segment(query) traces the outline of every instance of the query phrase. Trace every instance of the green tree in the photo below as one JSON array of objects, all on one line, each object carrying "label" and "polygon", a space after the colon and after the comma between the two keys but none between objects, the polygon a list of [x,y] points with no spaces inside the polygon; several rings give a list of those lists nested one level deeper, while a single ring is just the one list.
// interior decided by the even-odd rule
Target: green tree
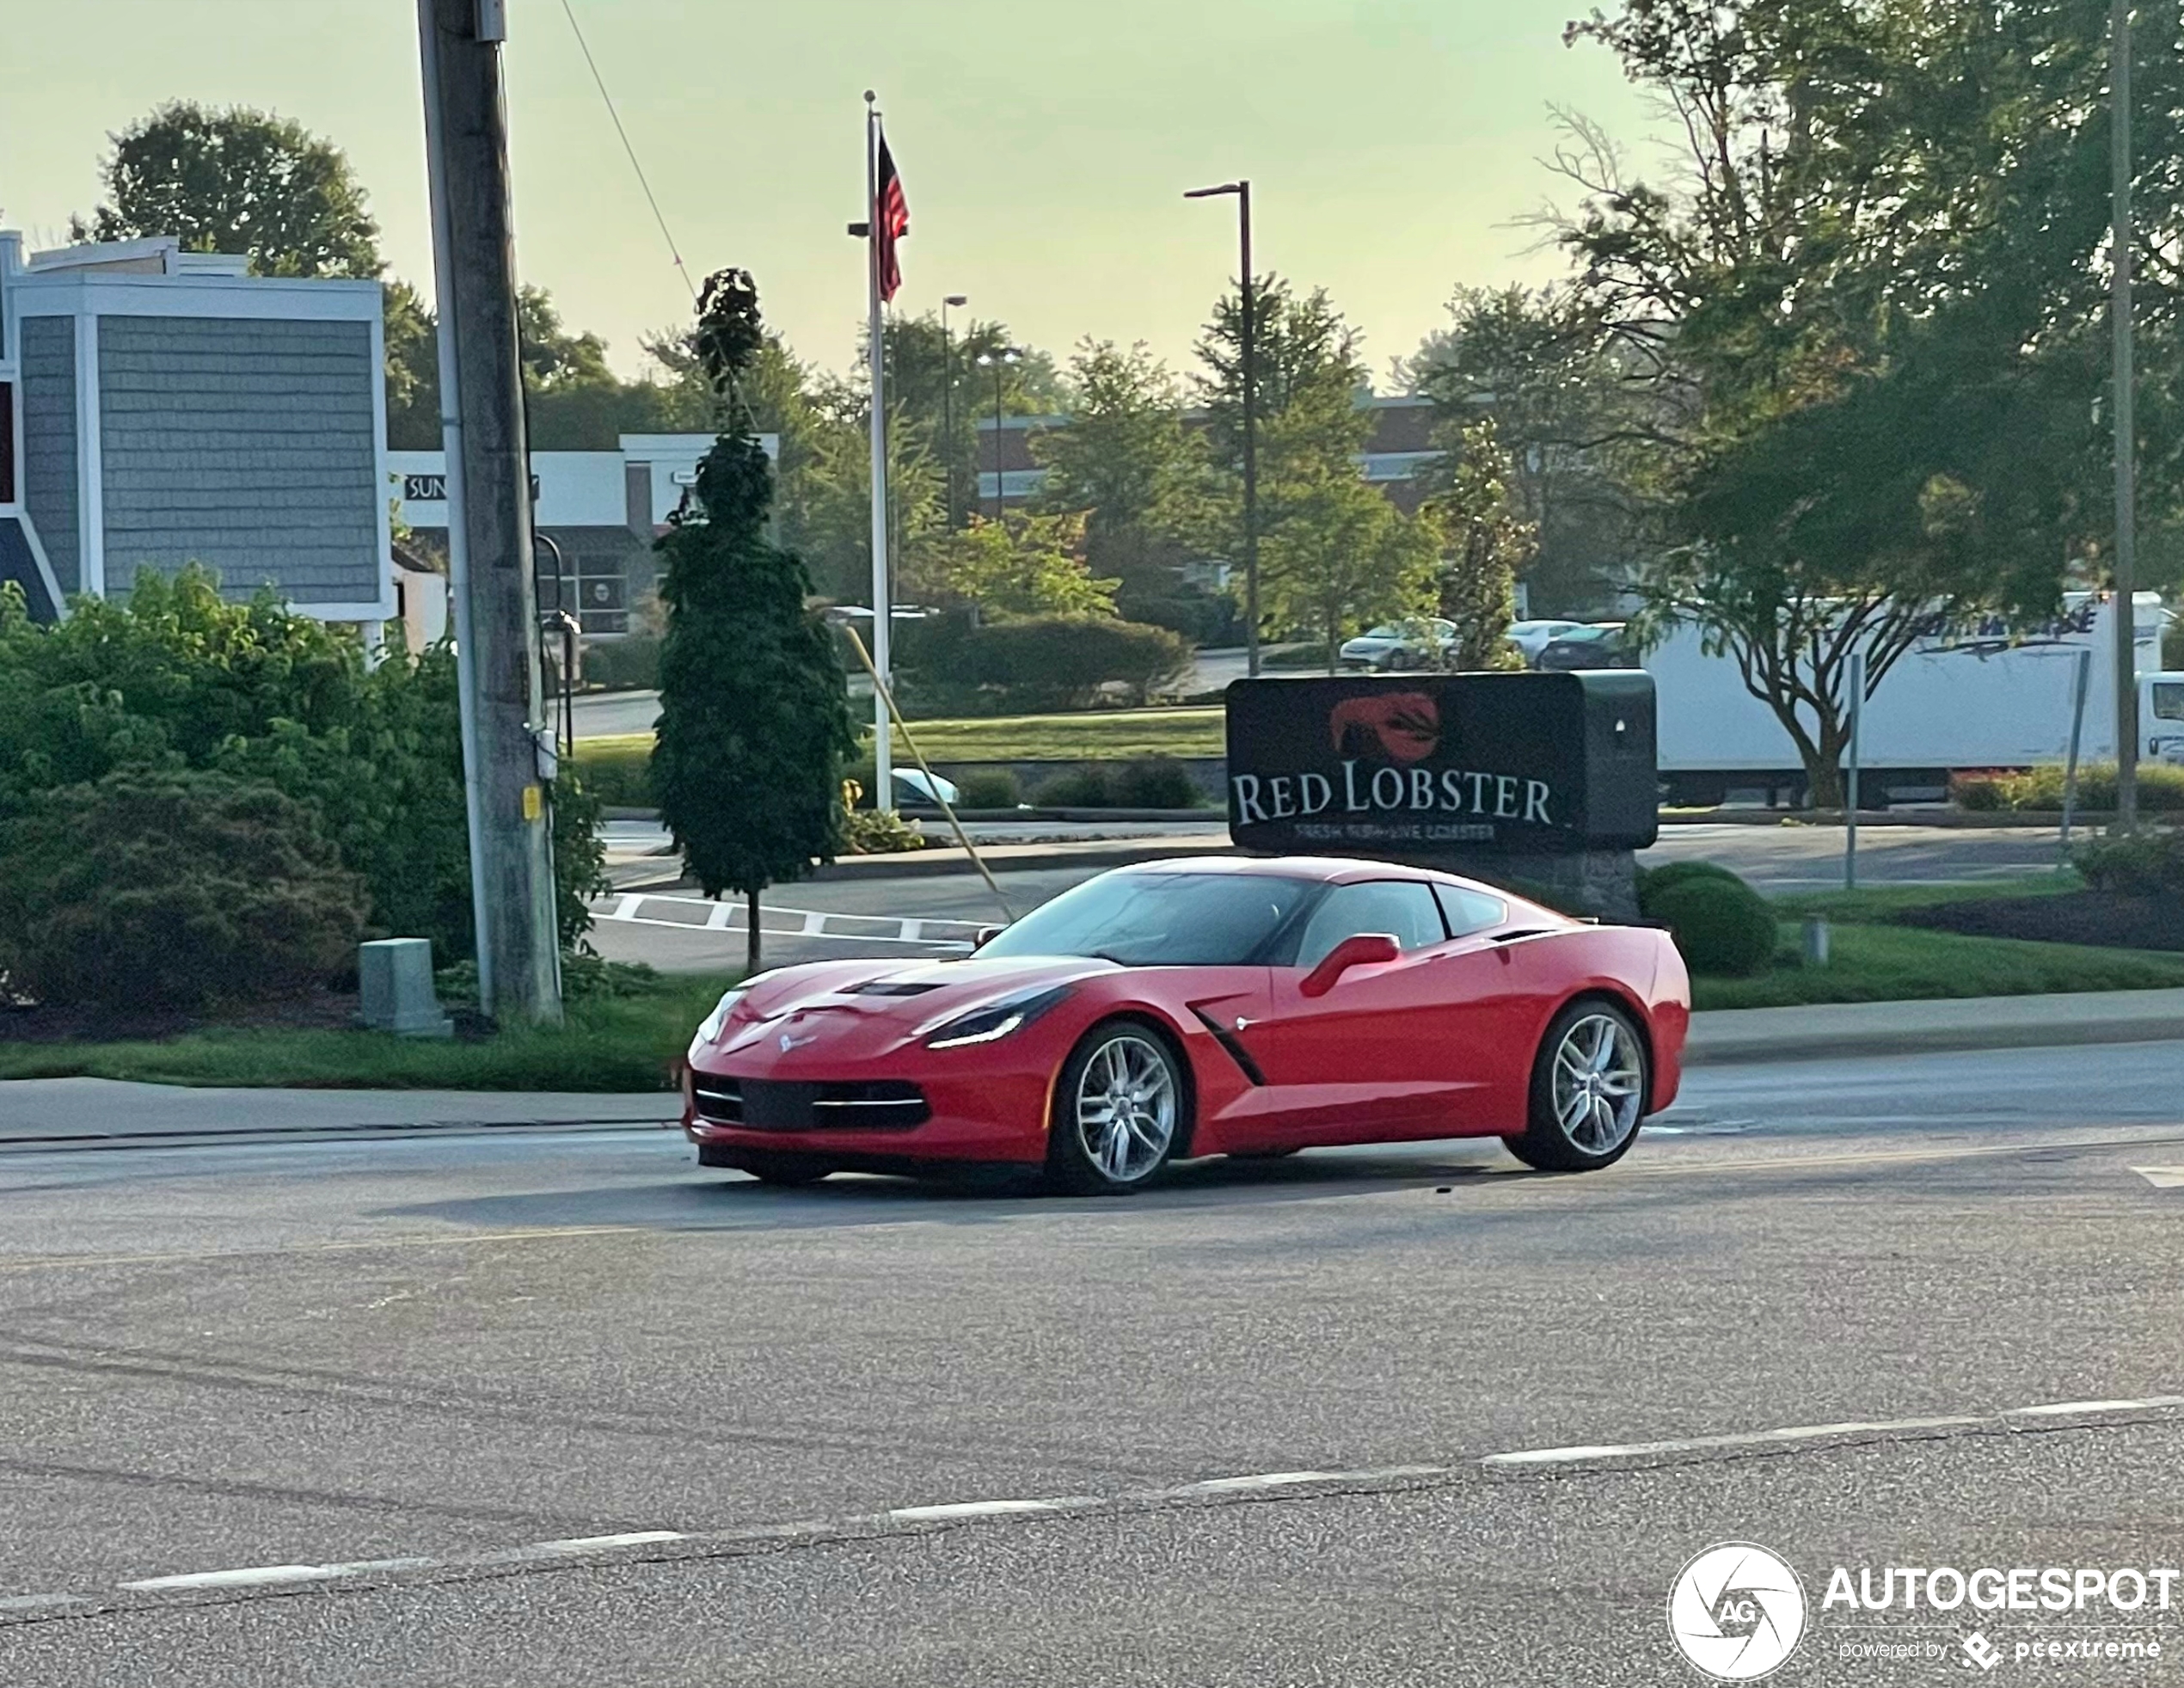
[{"label": "green tree", "polygon": [[[1359,460],[1371,432],[1371,413],[1358,402],[1370,390],[1357,335],[1320,289],[1300,298],[1279,277],[1255,278],[1258,516],[1261,617],[1275,630],[1309,636],[1324,648],[1331,671],[1341,640],[1370,622],[1425,611],[1433,596],[1434,537],[1428,526],[1405,516],[1362,478]],[[1241,294],[1222,298],[1197,349],[1204,370],[1197,383],[1207,411],[1210,463],[1182,524],[1205,553],[1238,560],[1242,556]]]},{"label": "green tree", "polygon": [[[1583,268],[1582,283],[1666,424],[1653,469],[1666,542],[1639,580],[1649,623],[1694,621],[1710,648],[1729,655],[1797,746],[1816,801],[1837,800],[1850,656],[1863,652],[1870,690],[1932,624],[1973,605],[2036,610],[2052,606],[2072,557],[2090,573],[2106,540],[2104,446],[2088,420],[2104,390],[2106,9],[2083,0],[1990,10],[1929,0],[1815,7],[1634,0],[1572,27],[1571,38],[1605,45],[1632,78],[1681,113],[1689,144],[1666,182],[1629,181],[1613,151],[1582,126],[1560,161],[1584,195],[1561,235]],[[2148,229],[2177,227],[2179,71],[2174,53],[2147,52],[2142,169]],[[2150,504],[2175,509],[2179,445],[2169,382],[2155,382],[2143,443]],[[2176,299],[2163,289],[2143,316],[2144,342],[2156,359],[2175,356]],[[2177,9],[2170,0],[2142,40],[2172,40]]]},{"label": "green tree", "polygon": [[1537,542],[1536,528],[1520,518],[1515,506],[1511,465],[1491,421],[1479,421],[1464,427],[1457,442],[1449,488],[1427,504],[1422,519],[1439,537],[1442,555],[1438,571],[1439,611],[1458,629],[1445,660],[1461,671],[1475,671],[1519,667],[1523,660],[1505,638],[1515,612],[1515,578],[1529,562]]},{"label": "green tree", "polygon": [[1556,284],[1540,288],[1457,288],[1447,308],[1451,321],[1398,367],[1398,379],[1435,402],[1435,441],[1447,455],[1426,480],[1438,491],[1448,490],[1460,460],[1463,433],[1482,419],[1490,420],[1508,459],[1508,481],[1516,512],[1538,531],[1537,556],[1524,569],[1535,614],[1589,611],[1610,598],[1643,547],[1643,498],[1635,481],[1657,435],[1645,386],[1627,378],[1624,359],[1599,311],[1574,287]]},{"label": "green tree", "polygon": [[255,273],[286,276],[375,279],[384,268],[365,193],[340,150],[291,120],[245,107],[216,107],[175,100],[113,136],[113,150],[101,170],[107,197],[88,218],[71,222],[74,237],[107,241],[174,235],[189,250],[247,254]]},{"label": "green tree", "polygon": [[[749,965],[760,964],[759,893],[770,884],[806,877],[815,858],[831,859],[843,838],[842,773],[856,745],[838,651],[821,621],[806,605],[811,586],[801,562],[766,537],[772,474],[744,406],[731,405],[729,424],[699,466],[696,490],[700,513],[661,540],[667,625],[660,655],[661,710],[650,770],[663,815],[689,871],[709,897],[739,890],[747,899]],[[747,273],[730,268],[709,277],[701,303],[696,350],[716,393],[727,399],[764,347],[756,288]]]},{"label": "green tree", "polygon": [[1115,612],[1116,580],[1095,578],[1085,562],[1085,518],[1077,513],[1049,515],[1030,514],[1001,522],[974,517],[967,529],[929,531],[912,546],[902,570],[901,588],[911,601],[948,608],[968,605],[985,616],[1003,618],[1043,616],[1110,616]]},{"label": "green tree", "polygon": [[436,316],[415,288],[406,281],[396,280],[385,285],[383,302],[388,445],[394,450],[427,451],[441,449],[444,440],[440,414]]}]

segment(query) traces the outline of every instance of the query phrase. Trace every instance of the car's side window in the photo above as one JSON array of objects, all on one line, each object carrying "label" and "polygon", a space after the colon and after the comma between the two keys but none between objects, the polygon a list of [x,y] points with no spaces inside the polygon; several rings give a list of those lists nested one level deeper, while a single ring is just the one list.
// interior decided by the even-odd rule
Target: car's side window
[{"label": "car's side window", "polygon": [[1421,881],[1383,881],[1341,885],[1333,887],[1309,918],[1299,942],[1296,965],[1308,969],[1315,966],[1343,939],[1361,934],[1384,933],[1394,935],[1400,948],[1406,951],[1443,942],[1448,935],[1430,887]]},{"label": "car's side window", "polygon": [[1463,887],[1438,884],[1433,887],[1451,934],[1459,937],[1502,924],[1507,918],[1507,905],[1499,898]]}]

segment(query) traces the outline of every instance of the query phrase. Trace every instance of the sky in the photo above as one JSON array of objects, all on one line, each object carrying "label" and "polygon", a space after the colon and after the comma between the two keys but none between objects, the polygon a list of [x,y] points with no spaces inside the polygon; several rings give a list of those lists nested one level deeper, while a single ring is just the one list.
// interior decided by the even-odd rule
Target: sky
[{"label": "sky", "polygon": [[[863,213],[862,91],[876,89],[911,208],[899,308],[918,313],[959,292],[1024,342],[1064,354],[1083,336],[1145,343],[1179,368],[1236,260],[1234,201],[1185,202],[1185,188],[1252,178],[1256,267],[1327,291],[1359,328],[1377,379],[1442,322],[1453,286],[1547,280],[1564,265],[1520,219],[1555,197],[1553,107],[1580,110],[1632,144],[1647,132],[1645,107],[1600,48],[1561,43],[1576,0],[570,0],[691,276],[731,263],[754,272],[766,314],[802,357],[838,370],[850,361],[865,305],[862,256],[844,226]],[[0,100],[0,224],[48,245],[95,201],[109,135],[169,97],[273,107],[343,146],[371,195],[391,272],[429,289],[430,249],[414,6],[409,0],[7,0],[7,87]],[[551,291],[567,322],[603,334],[618,369],[640,367],[639,334],[686,320],[690,301],[580,54],[561,0],[510,0],[506,66],[519,273]]]}]

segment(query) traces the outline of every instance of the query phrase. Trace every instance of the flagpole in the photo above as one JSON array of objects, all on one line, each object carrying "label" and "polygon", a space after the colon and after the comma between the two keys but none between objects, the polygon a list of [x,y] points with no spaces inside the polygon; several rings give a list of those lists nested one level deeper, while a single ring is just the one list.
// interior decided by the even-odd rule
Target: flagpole
[{"label": "flagpole", "polygon": [[871,537],[873,627],[871,655],[878,679],[874,697],[875,792],[872,799],[874,808],[889,812],[896,807],[893,787],[891,727],[885,695],[891,679],[892,599],[888,552],[883,327],[880,270],[883,210],[879,202],[878,164],[880,127],[874,91],[865,92],[867,107],[868,338],[870,402]]}]

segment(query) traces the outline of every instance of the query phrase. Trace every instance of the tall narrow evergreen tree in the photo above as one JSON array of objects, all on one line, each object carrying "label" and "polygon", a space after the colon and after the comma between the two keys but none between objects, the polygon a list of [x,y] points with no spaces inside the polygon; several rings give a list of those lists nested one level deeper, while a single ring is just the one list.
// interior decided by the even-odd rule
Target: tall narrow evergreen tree
[{"label": "tall narrow evergreen tree", "polygon": [[723,400],[729,425],[697,468],[695,507],[659,543],[666,562],[659,593],[667,615],[660,661],[661,710],[650,773],[654,791],[686,869],[709,897],[733,889],[747,899],[750,967],[760,965],[759,894],[770,884],[803,878],[843,840],[842,776],[856,744],[839,654],[819,617],[806,606],[811,584],[801,561],[773,543],[767,530],[772,475],[739,387],[764,344],[755,285],[747,272],[729,268],[710,276],[702,292],[695,347],[709,381]]}]

